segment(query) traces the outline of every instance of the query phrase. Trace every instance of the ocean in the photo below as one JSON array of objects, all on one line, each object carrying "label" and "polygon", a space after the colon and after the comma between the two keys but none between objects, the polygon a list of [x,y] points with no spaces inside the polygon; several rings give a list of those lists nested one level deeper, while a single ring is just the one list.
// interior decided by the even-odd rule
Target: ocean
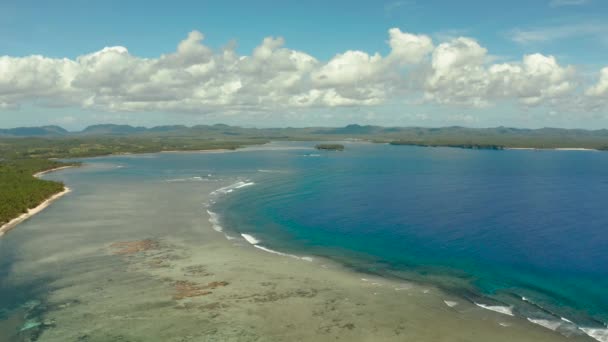
[{"label": "ocean", "polygon": [[[444,303],[451,308],[458,301],[510,316],[517,316],[566,336],[588,336],[598,341],[608,341],[608,209],[608,153],[590,151],[474,150],[401,146],[345,141],[345,152],[316,151],[313,142],[279,142],[226,153],[165,153],[83,159],[85,167],[47,175],[51,179],[64,180],[74,191],[0,239],[0,310],[0,317],[51,295],[53,302],[75,297],[86,312],[93,312],[87,305],[102,304],[144,277],[135,273],[124,273],[123,263],[107,253],[107,245],[117,241],[178,237],[196,243],[200,234],[201,244],[207,243],[200,220],[209,218],[213,228],[203,228],[239,246],[251,245],[278,258],[297,259],[306,262],[328,259],[376,279],[387,278],[436,286],[452,295]],[[124,277],[124,287],[92,300],[87,297],[111,285],[97,286],[99,276],[118,287],[118,275]],[[49,314],[61,314],[65,307],[48,305]],[[61,326],[47,331],[59,335],[70,330]],[[140,298],[135,293],[124,292],[125,298]],[[79,289],[92,280],[90,290]],[[150,310],[138,305],[143,316]],[[160,298],[156,292],[145,298]],[[395,290],[394,297],[407,294]]]},{"label": "ocean", "polygon": [[398,146],[350,142],[344,152],[287,150],[258,153],[254,163],[259,172],[245,181],[256,184],[221,198],[211,209],[221,217],[221,224],[235,235],[242,234],[259,247],[293,255],[320,256],[336,260],[357,270],[389,277],[433,283],[482,307],[524,317],[535,323],[567,334],[582,327],[599,339],[606,340],[608,316],[608,196],[608,153],[588,151],[475,150]]}]

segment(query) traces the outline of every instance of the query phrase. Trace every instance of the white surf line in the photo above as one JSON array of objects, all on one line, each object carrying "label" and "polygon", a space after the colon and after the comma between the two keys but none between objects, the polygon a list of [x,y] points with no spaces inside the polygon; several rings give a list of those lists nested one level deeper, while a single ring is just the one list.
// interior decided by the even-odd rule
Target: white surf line
[{"label": "white surf line", "polygon": [[207,210],[207,212],[209,215],[209,221],[212,225],[212,227],[215,231],[219,232],[223,232],[223,228],[220,224],[219,220],[219,216],[215,213],[209,210]]},{"label": "white surf line", "polygon": [[528,318],[526,319],[532,323],[533,323],[553,331],[555,331],[561,326],[563,322],[561,321],[552,320],[544,319],[538,319]]},{"label": "white surf line", "polygon": [[254,246],[254,247],[269,253],[278,255],[306,261],[311,262],[315,260],[311,257],[301,257],[294,255],[277,251],[263,246],[258,245],[261,241],[257,239],[253,236],[249,234],[243,233],[240,235],[249,243]]},{"label": "white surf line", "polygon": [[248,242],[253,245],[260,243],[260,240],[257,239],[251,235],[242,233],[241,236]]},{"label": "white surf line", "polygon": [[476,302],[474,302],[474,304],[481,308],[499,313],[511,316],[515,316],[514,315],[512,311],[512,307],[502,306],[497,306],[481,304]]},{"label": "white surf line", "polygon": [[222,194],[227,194],[232,192],[237,189],[254,185],[256,184],[253,182],[244,181],[240,181],[225,187],[223,187],[214,191],[210,193],[210,195],[214,195],[216,196]]},{"label": "white surf line", "polygon": [[40,212],[46,208],[56,200],[63,196],[71,191],[71,189],[67,187],[64,187],[64,190],[60,192],[53,195],[34,208],[30,209],[25,213],[17,217],[6,223],[0,227],[0,237],[20,223],[30,218]]},{"label": "white surf line", "polygon": [[608,342],[608,328],[597,328],[579,327],[580,330],[590,337],[600,342]]}]

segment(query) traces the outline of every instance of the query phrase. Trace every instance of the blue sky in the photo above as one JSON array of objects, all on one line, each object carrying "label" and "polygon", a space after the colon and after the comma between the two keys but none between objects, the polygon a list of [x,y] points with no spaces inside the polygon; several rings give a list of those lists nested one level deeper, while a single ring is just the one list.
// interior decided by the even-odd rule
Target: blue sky
[{"label": "blue sky", "polygon": [[[190,124],[223,122],[262,126],[340,125],[353,122],[399,125],[440,126],[444,125],[541,127],[546,126],[597,128],[608,127],[606,100],[608,93],[603,87],[601,69],[608,66],[608,2],[600,0],[464,1],[305,1],[173,1],[169,2],[133,1],[23,1],[0,2],[0,55],[12,58],[4,64],[12,72],[12,78],[0,76],[0,127],[46,124],[60,124],[73,129],[104,121],[149,125],[172,123]],[[43,72],[31,74],[32,69],[40,70],[40,66],[16,69],[31,55],[40,55],[55,61],[66,58],[75,62],[78,57],[99,51],[105,47],[122,46],[141,61],[174,53],[179,42],[184,41],[193,29],[205,35],[201,43],[216,52],[230,45],[239,56],[250,56],[266,37],[283,37],[281,48],[305,53],[316,60],[317,66],[298,72],[301,79],[318,76],[335,57],[350,51],[361,51],[372,57],[377,51],[387,62],[380,67],[356,64],[357,71],[372,67],[374,75],[359,76],[357,86],[343,80],[311,86],[298,85],[299,93],[280,94],[271,102],[261,93],[246,93],[252,100],[246,103],[193,98],[182,93],[174,96],[187,105],[143,104],[125,106],[117,100],[134,94],[119,94],[116,89],[108,89],[102,102],[98,88],[60,90],[43,92],[34,86],[45,82],[37,79],[30,85],[12,86],[17,78],[43,78]],[[477,65],[452,65],[462,70],[440,75],[431,62],[442,51],[428,50],[422,59],[387,65],[392,49],[388,42],[391,27],[412,35],[430,37],[434,49],[445,43],[464,52],[456,39],[466,36],[486,51]],[[482,73],[479,69],[507,63],[515,68],[524,56],[534,54],[555,58],[557,67],[541,80],[531,72],[519,81],[547,88],[540,96],[523,94],[520,85],[503,84],[513,76]],[[284,102],[311,91],[340,97],[339,101],[310,100],[306,106],[288,106]],[[500,77],[487,87],[501,88],[498,95],[493,89],[481,89],[489,94],[483,98],[461,93],[457,87],[474,87],[481,79]],[[246,90],[244,71],[236,71],[213,84],[241,78],[242,87],[235,96]],[[480,72],[479,77],[465,81],[461,76],[474,69]],[[217,75],[210,74],[197,80],[196,87]],[[270,72],[258,62],[256,73]],[[143,83],[133,83],[131,89],[151,86]],[[363,81],[374,82],[374,88],[359,85]],[[437,84],[436,80],[450,78],[454,82]],[[389,80],[393,74],[403,74],[400,80]],[[335,60],[336,64],[344,65],[345,60]],[[99,75],[108,71],[94,69]],[[253,104],[264,103],[258,108]]]}]

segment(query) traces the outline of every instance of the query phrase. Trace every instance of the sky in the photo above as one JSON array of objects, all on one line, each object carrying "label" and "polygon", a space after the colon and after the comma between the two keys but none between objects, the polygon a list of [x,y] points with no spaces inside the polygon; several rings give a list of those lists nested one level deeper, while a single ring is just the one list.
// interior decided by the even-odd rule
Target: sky
[{"label": "sky", "polygon": [[170,124],[227,124],[262,127],[293,126],[340,126],[352,123],[392,126],[549,127],[608,129],[608,6],[607,0],[452,1],[422,0],[374,1],[167,1],[63,1],[1,0],[0,5],[0,128],[54,124],[74,130],[99,122],[151,126]]}]

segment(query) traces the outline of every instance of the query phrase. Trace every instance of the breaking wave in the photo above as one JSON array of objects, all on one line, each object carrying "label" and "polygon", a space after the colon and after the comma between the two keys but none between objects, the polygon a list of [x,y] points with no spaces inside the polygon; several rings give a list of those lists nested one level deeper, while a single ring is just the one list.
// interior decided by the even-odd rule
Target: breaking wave
[{"label": "breaking wave", "polygon": [[238,189],[254,185],[256,184],[254,182],[240,181],[225,187],[223,187],[212,192],[211,191],[211,195],[216,195],[214,196],[230,193]]},{"label": "breaking wave", "polygon": [[513,307],[507,306],[489,305],[477,303],[478,302],[474,302],[474,304],[481,308],[499,313],[511,316],[514,316],[512,308]]}]

